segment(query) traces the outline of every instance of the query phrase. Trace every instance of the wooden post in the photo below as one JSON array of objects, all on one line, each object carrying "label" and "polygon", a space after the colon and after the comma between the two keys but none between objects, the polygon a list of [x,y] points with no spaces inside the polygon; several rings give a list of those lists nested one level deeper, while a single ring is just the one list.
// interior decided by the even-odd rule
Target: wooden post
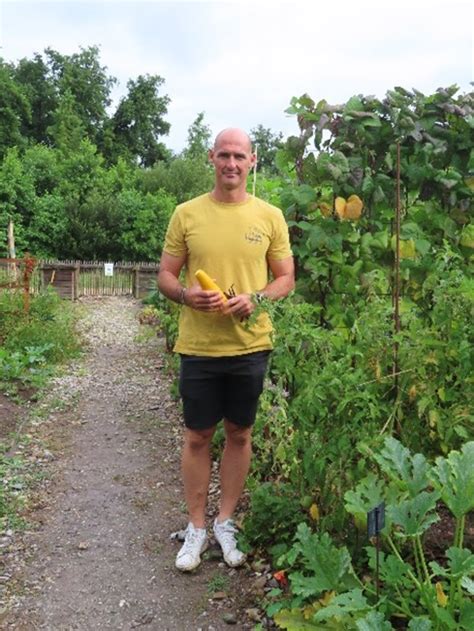
[{"label": "wooden post", "polygon": [[30,287],[31,277],[33,273],[34,269],[36,265],[36,260],[27,252],[26,252],[23,259],[24,265],[23,279],[24,305],[24,309],[25,313],[29,313],[30,303]]},{"label": "wooden post", "polygon": [[134,298],[139,299],[140,289],[140,269],[137,265],[134,269],[133,290],[133,294]]},{"label": "wooden post", "polygon": [[76,262],[76,265],[73,271],[72,286],[72,298],[73,300],[77,300],[79,295],[79,286],[80,266],[80,262]]}]

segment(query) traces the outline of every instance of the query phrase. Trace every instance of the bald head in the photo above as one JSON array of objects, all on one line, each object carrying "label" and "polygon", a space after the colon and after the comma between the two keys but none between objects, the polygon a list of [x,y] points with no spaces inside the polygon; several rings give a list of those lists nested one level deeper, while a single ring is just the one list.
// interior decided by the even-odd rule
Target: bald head
[{"label": "bald head", "polygon": [[256,156],[252,152],[251,142],[247,132],[237,128],[228,128],[221,131],[215,139],[214,146],[209,152],[209,158],[215,169],[215,186],[211,194],[216,200],[230,203],[244,201],[247,197],[246,189],[247,177],[250,170],[256,164]]},{"label": "bald head", "polygon": [[214,143],[214,150],[217,150],[221,144],[230,142],[231,143],[240,144],[244,146],[246,151],[250,153],[252,152],[252,146],[250,138],[247,133],[243,130],[238,128],[226,128],[217,134]]}]

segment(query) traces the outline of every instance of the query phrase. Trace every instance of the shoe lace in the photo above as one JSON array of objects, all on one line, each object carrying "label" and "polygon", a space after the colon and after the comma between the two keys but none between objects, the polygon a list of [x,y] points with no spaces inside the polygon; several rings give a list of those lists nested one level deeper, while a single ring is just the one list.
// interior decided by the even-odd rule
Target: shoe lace
[{"label": "shoe lace", "polygon": [[224,524],[218,524],[217,529],[218,529],[219,537],[221,544],[227,546],[236,547],[237,544],[235,538],[235,534],[237,533],[237,529],[232,522],[228,522]]},{"label": "shoe lace", "polygon": [[196,530],[192,530],[188,528],[186,532],[185,540],[182,549],[182,554],[185,554],[189,552],[193,552],[196,546],[199,541],[199,536]]}]

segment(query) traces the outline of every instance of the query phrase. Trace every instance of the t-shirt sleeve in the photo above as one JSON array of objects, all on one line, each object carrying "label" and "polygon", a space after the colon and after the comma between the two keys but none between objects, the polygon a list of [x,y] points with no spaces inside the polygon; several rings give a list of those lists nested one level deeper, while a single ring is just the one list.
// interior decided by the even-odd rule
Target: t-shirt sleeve
[{"label": "t-shirt sleeve", "polygon": [[267,254],[268,258],[274,260],[282,260],[292,256],[288,227],[281,211],[279,210],[275,217],[273,235]]},{"label": "t-shirt sleeve", "polygon": [[182,223],[181,213],[177,210],[175,210],[170,220],[165,237],[163,251],[174,256],[180,256],[186,253],[187,249],[185,239],[185,232]]}]

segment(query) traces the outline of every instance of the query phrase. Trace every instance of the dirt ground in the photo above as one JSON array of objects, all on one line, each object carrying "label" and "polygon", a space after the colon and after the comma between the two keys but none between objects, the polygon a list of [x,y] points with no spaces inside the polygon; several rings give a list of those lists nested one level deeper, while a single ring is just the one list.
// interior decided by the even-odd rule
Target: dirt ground
[{"label": "dirt ground", "polygon": [[[0,628],[22,630],[47,629],[52,631],[109,629],[190,630],[253,629],[261,615],[254,601],[266,580],[264,573],[253,570],[250,563],[238,570],[227,569],[216,546],[211,547],[199,569],[190,574],[181,574],[173,565],[180,544],[169,536],[186,525],[179,468],[181,425],[178,402],[172,398],[162,342],[137,322],[138,302],[124,298],[105,298],[83,301],[81,327],[87,352],[51,384],[47,394],[27,410],[2,397],[0,412],[9,431],[20,420],[28,441],[12,438],[12,455],[19,454],[33,464],[39,480],[25,508],[26,530],[0,532]],[[209,525],[216,505],[216,489],[209,507]]]}]

